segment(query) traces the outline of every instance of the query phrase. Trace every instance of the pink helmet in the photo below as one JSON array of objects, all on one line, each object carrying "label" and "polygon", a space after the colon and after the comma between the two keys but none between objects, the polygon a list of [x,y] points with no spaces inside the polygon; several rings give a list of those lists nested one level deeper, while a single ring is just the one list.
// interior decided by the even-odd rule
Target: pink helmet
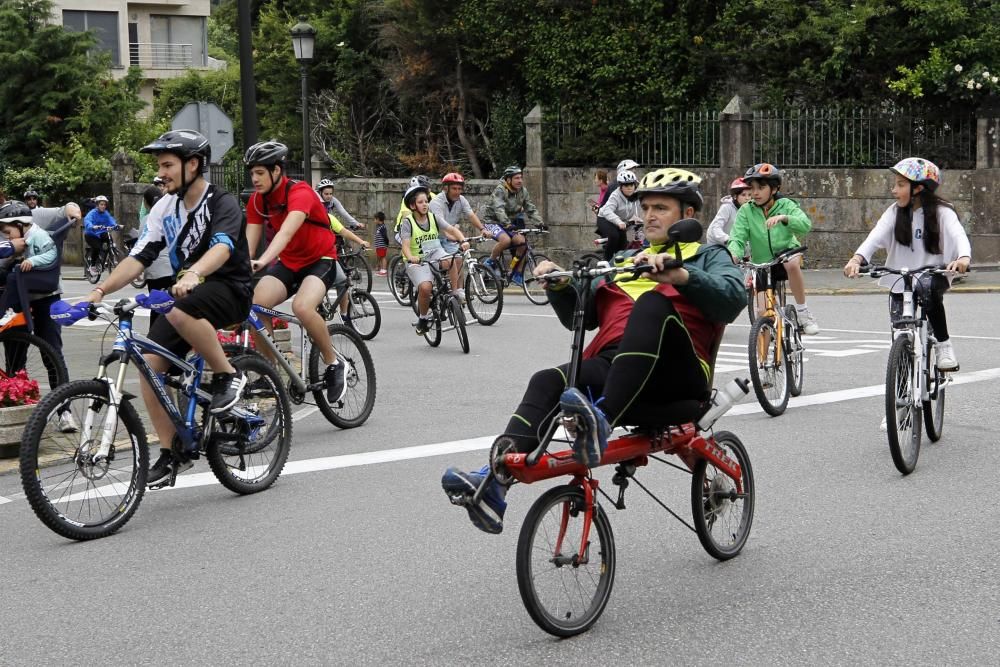
[{"label": "pink helmet", "polygon": [[748,189],[749,185],[741,178],[736,178],[731,182],[729,186],[729,190],[731,195],[735,196],[744,190]]}]

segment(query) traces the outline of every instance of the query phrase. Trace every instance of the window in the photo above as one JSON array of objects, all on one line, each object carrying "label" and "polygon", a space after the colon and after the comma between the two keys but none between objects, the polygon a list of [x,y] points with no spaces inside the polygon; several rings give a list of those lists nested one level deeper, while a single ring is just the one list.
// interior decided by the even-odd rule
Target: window
[{"label": "window", "polygon": [[93,31],[98,41],[97,49],[109,52],[114,66],[121,66],[120,45],[118,22],[118,12],[71,10],[63,10],[63,24],[66,29],[78,31]]},{"label": "window", "polygon": [[151,15],[151,37],[153,44],[153,67],[200,67],[206,65],[206,21],[204,17],[165,15]]}]

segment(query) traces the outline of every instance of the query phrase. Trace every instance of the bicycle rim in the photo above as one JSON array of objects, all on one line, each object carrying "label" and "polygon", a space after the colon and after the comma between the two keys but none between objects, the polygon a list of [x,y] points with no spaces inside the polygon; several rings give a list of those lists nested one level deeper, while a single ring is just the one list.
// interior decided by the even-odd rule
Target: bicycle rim
[{"label": "bicycle rim", "polygon": [[938,442],[943,434],[944,416],[946,390],[945,383],[945,374],[936,368],[936,347],[929,344],[927,353],[928,375],[928,394],[929,400],[923,402],[923,413],[925,429],[930,442]]},{"label": "bicycle rim", "polygon": [[[22,485],[30,505],[38,518],[54,532],[69,539],[84,540],[104,537],[120,529],[137,510],[145,491],[148,460],[146,436],[140,419],[128,401],[122,402],[110,430],[112,441],[106,457],[100,457],[100,442],[109,413],[107,383],[95,380],[84,380],[63,385],[44,398],[33,411],[23,435],[19,462]],[[59,414],[67,412],[76,421],[77,432],[61,432]]]},{"label": "bicycle rim", "polygon": [[[327,420],[342,429],[354,428],[361,425],[368,419],[374,406],[377,388],[374,364],[370,353],[364,342],[352,329],[339,325],[328,325],[328,331],[339,359],[346,364],[345,382],[347,387],[344,395],[339,402],[332,404],[327,401],[325,385],[313,393],[317,406]],[[325,367],[318,349],[313,345],[309,358],[309,383],[320,383],[322,371]]]},{"label": "bicycle rim", "polygon": [[550,489],[534,503],[524,521],[518,541],[516,562],[519,591],[529,615],[545,631],[560,637],[572,636],[588,630],[601,615],[610,597],[615,573],[615,544],[610,524],[602,507],[595,505],[588,543],[580,551],[585,512],[583,491],[577,486],[566,485]]},{"label": "bicycle rim", "polygon": [[455,328],[463,353],[469,353],[470,347],[464,312],[460,303],[456,298],[452,297],[449,301],[449,318]]},{"label": "bicycle rim", "polygon": [[371,340],[379,333],[381,322],[381,313],[377,303],[369,292],[357,290],[351,290],[348,307],[351,326],[363,340]]},{"label": "bicycle rim", "polygon": [[488,326],[493,324],[499,319],[503,306],[503,289],[500,281],[495,272],[490,268],[474,263],[470,268],[465,284],[467,306],[470,313],[481,325]]},{"label": "bicycle rim", "polygon": [[794,306],[789,304],[785,308],[786,323],[784,340],[786,347],[785,353],[788,358],[789,382],[789,392],[791,396],[799,396],[802,392],[804,376],[804,353],[802,344],[801,331],[798,321],[798,316]]},{"label": "bicycle rim", "polygon": [[21,327],[0,332],[0,375],[11,377],[21,370],[25,371],[29,378],[36,380],[39,385],[39,399],[43,398],[49,393],[69,381],[68,371],[62,356],[50,343]]},{"label": "bicycle rim", "polygon": [[548,295],[541,282],[534,280],[527,280],[533,277],[533,272],[537,265],[543,261],[547,261],[548,257],[539,253],[534,253],[529,250],[524,257],[522,278],[524,278],[522,288],[527,298],[533,303],[537,305],[543,305],[547,304],[549,300]]},{"label": "bicycle rim", "polygon": [[907,336],[901,335],[894,341],[890,352],[886,380],[885,401],[887,433],[890,451],[895,467],[903,474],[910,474],[914,469],[919,455],[922,419],[917,403],[914,399],[916,388],[911,342]]}]

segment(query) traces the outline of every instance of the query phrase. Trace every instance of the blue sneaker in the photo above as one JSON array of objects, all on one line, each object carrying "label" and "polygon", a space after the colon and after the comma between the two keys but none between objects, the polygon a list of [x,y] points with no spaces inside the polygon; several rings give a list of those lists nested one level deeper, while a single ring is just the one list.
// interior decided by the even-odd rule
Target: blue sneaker
[{"label": "blue sneaker", "polygon": [[573,456],[578,462],[592,468],[600,464],[601,457],[606,449],[611,429],[603,412],[589,401],[579,389],[571,388],[564,391],[560,399],[561,407],[565,415],[577,417],[577,431],[573,446]]},{"label": "blue sneaker", "polygon": [[480,498],[480,502],[473,504],[469,502],[487,475],[486,471],[474,472],[466,472],[453,468],[448,468],[442,478],[442,486],[452,503],[465,507],[473,524],[482,531],[492,534],[500,534],[503,528],[503,518],[507,505],[504,499],[506,489],[493,479]]},{"label": "blue sneaker", "polygon": [[519,286],[523,286],[524,282],[524,278],[522,272],[516,272],[511,274],[511,278],[510,279],[512,284]]},{"label": "blue sneaker", "polygon": [[483,264],[493,270],[498,270],[497,262],[491,257],[483,260]]}]

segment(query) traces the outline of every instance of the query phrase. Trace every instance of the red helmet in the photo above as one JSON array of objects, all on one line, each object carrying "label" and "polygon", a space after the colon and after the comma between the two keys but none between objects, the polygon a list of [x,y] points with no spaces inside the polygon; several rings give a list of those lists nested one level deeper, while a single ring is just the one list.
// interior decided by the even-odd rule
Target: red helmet
[{"label": "red helmet", "polygon": [[741,191],[748,189],[749,185],[741,178],[735,178],[730,184],[729,189],[731,194],[735,194]]},{"label": "red helmet", "polygon": [[464,179],[460,173],[454,172],[450,172],[443,177],[441,181],[443,185],[458,184],[464,184]]}]

